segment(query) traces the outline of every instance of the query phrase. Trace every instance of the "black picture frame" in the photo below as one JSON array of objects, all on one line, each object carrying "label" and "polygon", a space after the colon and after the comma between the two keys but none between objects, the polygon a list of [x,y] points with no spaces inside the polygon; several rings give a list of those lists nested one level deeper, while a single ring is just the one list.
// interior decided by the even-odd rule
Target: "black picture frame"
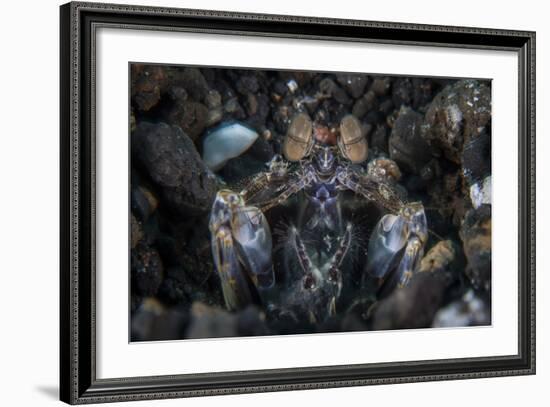
[{"label": "black picture frame", "polygon": [[[303,17],[73,2],[60,7],[60,116],[61,180],[60,305],[60,397],[62,401],[73,404],[289,390],[327,388],[332,387],[531,374],[535,373],[535,32]],[[515,355],[430,361],[396,362],[233,372],[104,379],[96,379],[95,308],[95,208],[94,89],[95,85],[93,37],[96,28],[103,25],[123,27],[130,29],[182,30],[196,32],[398,44],[515,51],[519,57],[519,241],[518,287],[519,309],[519,352]]]}]

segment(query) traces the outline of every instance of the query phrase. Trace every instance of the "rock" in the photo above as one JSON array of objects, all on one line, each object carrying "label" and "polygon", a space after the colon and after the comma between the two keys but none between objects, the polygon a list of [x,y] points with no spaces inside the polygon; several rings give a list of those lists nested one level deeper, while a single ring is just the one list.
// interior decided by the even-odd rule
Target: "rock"
[{"label": "rock", "polygon": [[151,66],[139,64],[132,64],[131,69],[131,95],[133,103],[138,110],[145,112],[150,110],[158,104],[161,98],[161,94],[165,86],[166,79],[167,79],[164,68],[160,66]]},{"label": "rock", "polygon": [[285,86],[288,86],[288,82],[294,81],[300,87],[307,85],[312,79],[315,73],[306,71],[278,71],[277,73],[280,78],[285,82]]},{"label": "rock", "polygon": [[167,304],[175,305],[188,304],[190,299],[190,295],[193,290],[193,286],[188,280],[186,271],[180,267],[171,267],[166,272],[166,276],[159,288],[158,297]]},{"label": "rock", "polygon": [[332,97],[337,102],[341,104],[348,105],[352,102],[349,98],[345,91],[334,82],[331,78],[327,77],[322,80],[319,84],[319,88],[321,92],[329,97]]},{"label": "rock", "polygon": [[254,96],[255,102],[255,108],[254,112],[250,111],[251,115],[245,120],[247,124],[255,129],[259,132],[264,130],[266,126],[266,121],[269,115],[270,111],[269,99],[268,96],[262,93],[260,93]]},{"label": "rock", "polygon": [[459,249],[452,240],[443,240],[445,241],[440,241],[430,249],[426,255],[422,258],[418,272],[421,273],[434,273],[444,277],[447,286],[449,286],[456,281],[461,264],[458,254]]},{"label": "rock", "polygon": [[336,77],[337,82],[347,91],[347,93],[355,99],[357,99],[363,95],[366,86],[368,82],[368,76],[361,74],[337,74]]},{"label": "rock", "polygon": [[417,273],[408,285],[402,288],[394,290],[391,295],[376,304],[373,313],[371,326],[373,330],[403,329],[424,328],[431,326],[433,319],[443,300],[446,285],[443,279],[436,275],[428,273]]},{"label": "rock", "polygon": [[136,218],[132,212],[131,214],[130,228],[131,238],[131,249],[134,249],[137,245],[139,241],[143,238],[143,231],[140,223]]},{"label": "rock", "polygon": [[394,82],[392,88],[392,98],[394,105],[399,109],[401,106],[412,107],[413,95],[414,90],[411,78],[397,78]]},{"label": "rock", "polygon": [[131,276],[132,292],[142,296],[155,296],[163,278],[163,266],[159,255],[156,249],[150,247],[143,243],[137,243],[136,247],[131,252]]},{"label": "rock", "polygon": [[470,289],[464,294],[462,298],[449,304],[438,311],[434,318],[432,327],[436,328],[445,327],[476,326],[491,325],[491,315],[490,306]]},{"label": "rock", "polygon": [[254,75],[244,75],[239,78],[236,84],[236,90],[243,95],[246,95],[250,93],[255,94],[259,89],[259,85],[257,77]]},{"label": "rock", "polygon": [[219,123],[222,120],[223,116],[223,110],[221,107],[217,107],[208,111],[208,113],[206,121],[206,127],[210,127],[215,125]]},{"label": "rock", "polygon": [[473,80],[463,80],[448,86],[436,96],[427,110],[423,127],[422,136],[430,145],[440,150],[448,160],[460,165],[464,147],[482,134],[490,124],[491,118],[491,89],[485,83]]},{"label": "rock", "polygon": [[424,106],[429,103],[432,99],[433,92],[436,87],[433,80],[428,78],[412,78],[413,89],[412,102],[412,109],[418,109]]},{"label": "rock", "polygon": [[[469,199],[465,199],[462,187],[462,178],[460,170],[452,171],[445,173],[436,165],[429,164],[420,173],[429,181],[427,187],[428,194],[431,199],[428,205],[438,209],[439,214],[452,223],[454,226],[459,227],[463,220],[466,212],[470,207]],[[436,173],[432,178],[428,178],[429,173]]]},{"label": "rock", "polygon": [[137,162],[146,170],[151,179],[159,188],[166,203],[173,209],[187,216],[193,213],[204,213],[209,212],[217,190],[217,186],[215,178],[202,161],[191,139],[178,127],[161,123],[155,124],[143,122],[137,126],[136,130],[132,135],[132,153]]},{"label": "rock", "polygon": [[431,101],[434,85],[432,79],[420,78],[409,78],[404,77],[400,78],[396,78],[393,82],[392,87],[392,101],[397,108],[400,108],[401,106],[410,107],[416,110],[424,106]]},{"label": "rock", "polygon": [[274,92],[274,94],[276,94],[280,97],[285,95],[289,90],[284,80],[278,80],[273,83],[273,84],[272,88]]},{"label": "rock", "polygon": [[394,124],[389,140],[389,149],[390,157],[395,160],[401,169],[415,174],[419,174],[421,170],[431,158],[430,148],[421,136],[422,115],[409,108],[402,107]]},{"label": "rock", "polygon": [[375,94],[373,91],[369,91],[362,97],[357,100],[354,105],[351,113],[359,119],[363,118],[369,111],[374,111],[377,107],[377,99]]},{"label": "rock", "polygon": [[135,130],[136,126],[136,121],[135,114],[133,108],[131,109],[130,120],[130,127],[132,133]]},{"label": "rock", "polygon": [[239,332],[239,336],[254,336],[267,335],[271,333],[267,326],[265,322],[266,318],[262,311],[260,311],[257,307],[253,306],[249,306],[243,310],[238,313],[237,324],[237,331]]},{"label": "rock", "polygon": [[224,310],[207,306],[198,302],[192,304],[191,313],[191,321],[186,334],[187,338],[205,338],[228,337],[258,335],[265,335],[269,333],[267,326],[265,324],[265,316],[256,308],[251,306],[237,313],[230,313]]},{"label": "rock", "polygon": [[487,131],[483,130],[479,135],[468,143],[465,143],[462,154],[462,161],[463,175],[469,186],[482,182],[485,178],[491,174],[491,139],[490,135]]},{"label": "rock", "polygon": [[130,312],[132,316],[136,312],[143,302],[143,298],[135,293],[131,293],[130,296]]},{"label": "rock", "polygon": [[392,113],[394,109],[394,105],[391,99],[386,99],[380,103],[379,106],[379,110],[383,115],[387,116],[391,114],[391,111]]},{"label": "rock", "polygon": [[467,261],[467,265],[465,273],[472,285],[475,289],[490,292],[491,286],[491,205],[482,205],[477,209],[471,209],[466,214],[460,232],[460,236],[463,242],[463,246]]},{"label": "rock", "polygon": [[207,108],[203,104],[191,101],[187,101],[181,104],[177,104],[168,115],[168,120],[169,124],[178,125],[194,142],[204,130],[207,124],[208,116],[209,113]]},{"label": "rock", "polygon": [[270,143],[263,137],[259,137],[252,145],[249,150],[246,151],[246,155],[254,159],[261,161],[265,163],[269,162],[274,156],[274,152],[272,147]]},{"label": "rock", "polygon": [[210,233],[208,229],[208,215],[189,219],[183,219],[179,221],[168,219],[162,227],[163,233],[156,239],[155,244],[163,260],[165,268],[165,278],[159,289],[158,296],[166,304],[190,305],[192,301],[199,301],[212,306],[222,306],[224,302],[222,296],[219,278],[214,267],[210,241]]},{"label": "rock", "polygon": [[174,86],[170,88],[169,93],[174,102],[180,104],[184,102],[188,99],[188,94],[185,88],[180,86]]},{"label": "rock", "polygon": [[387,126],[383,125],[378,125],[372,134],[370,144],[371,148],[379,150],[381,152],[388,153],[388,130]]},{"label": "rock", "polygon": [[404,187],[411,193],[424,193],[426,189],[427,185],[427,182],[420,176],[412,174],[409,174],[404,180]]},{"label": "rock", "polygon": [[225,103],[224,107],[225,111],[229,114],[231,118],[241,120],[245,118],[246,118],[246,114],[237,97],[233,97],[229,99]]},{"label": "rock", "polygon": [[157,209],[159,204],[158,199],[153,192],[146,187],[142,185],[137,185],[132,188],[131,193],[131,208],[133,212],[139,217],[139,219],[145,222]]},{"label": "rock", "polygon": [[381,112],[377,110],[372,110],[374,111],[370,111],[365,115],[364,120],[365,122],[374,126],[375,125],[379,125],[385,123],[385,115]]},{"label": "rock", "polygon": [[248,93],[246,96],[245,104],[244,102],[245,109],[249,117],[250,116],[255,115],[258,109],[258,102],[256,96],[252,93]]},{"label": "rock", "polygon": [[368,325],[364,322],[362,318],[352,313],[347,313],[342,319],[339,329],[336,331],[345,332],[359,332],[368,330]]},{"label": "rock", "polygon": [[173,340],[182,339],[186,327],[188,323],[188,315],[184,310],[176,309],[172,309],[168,310],[157,300],[153,298],[146,298],[143,302],[132,315],[131,322],[131,341],[144,341]]},{"label": "rock", "polygon": [[389,93],[391,86],[391,79],[387,77],[378,77],[373,80],[370,90],[374,92],[375,95],[379,97],[387,95]]},{"label": "rock", "polygon": [[219,92],[215,90],[209,90],[206,96],[205,101],[206,106],[210,109],[214,109],[220,107],[222,104],[222,98]]},{"label": "rock", "polygon": [[281,134],[286,134],[289,125],[291,120],[295,113],[295,111],[292,107],[283,105],[278,107],[273,114],[273,122],[275,126],[276,131]]},{"label": "rock", "polygon": [[205,100],[209,92],[209,86],[207,82],[201,72],[198,68],[189,67],[185,68],[177,78],[179,83],[186,89],[188,93],[194,101],[201,102]]}]

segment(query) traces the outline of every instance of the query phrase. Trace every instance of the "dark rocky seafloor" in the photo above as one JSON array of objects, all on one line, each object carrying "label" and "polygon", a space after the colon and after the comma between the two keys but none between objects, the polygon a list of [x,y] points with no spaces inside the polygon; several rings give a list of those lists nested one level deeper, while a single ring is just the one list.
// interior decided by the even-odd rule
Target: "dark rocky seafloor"
[{"label": "dark rocky seafloor", "polygon": [[[491,323],[491,88],[490,81],[327,73],[204,68],[131,64],[131,271],[131,341],[322,332],[484,325]],[[335,316],[320,324],[300,325],[270,317],[258,306],[252,305],[238,312],[226,311],[219,279],[213,265],[208,226],[209,212],[216,193],[220,188],[234,185],[265,169],[265,163],[281,150],[281,144],[292,116],[299,111],[307,111],[313,120],[335,127],[344,115],[351,113],[361,122],[369,144],[369,157],[364,166],[378,158],[389,159],[399,186],[409,200],[420,200],[424,203],[430,234],[420,268],[406,287],[395,290],[382,297],[356,289]],[[227,121],[238,121],[255,130],[260,136],[244,154],[230,160],[214,174],[201,159],[203,139],[209,130]],[[351,286],[360,284],[360,276],[348,282]]]}]

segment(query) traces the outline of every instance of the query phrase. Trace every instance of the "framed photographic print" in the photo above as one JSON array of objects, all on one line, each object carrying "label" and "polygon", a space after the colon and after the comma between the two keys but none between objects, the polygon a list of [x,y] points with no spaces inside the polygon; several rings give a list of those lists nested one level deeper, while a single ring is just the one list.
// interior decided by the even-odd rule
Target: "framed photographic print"
[{"label": "framed photographic print", "polygon": [[518,31],[85,3],[68,3],[61,8],[61,399],[70,404],[530,374],[535,370],[535,33]]}]

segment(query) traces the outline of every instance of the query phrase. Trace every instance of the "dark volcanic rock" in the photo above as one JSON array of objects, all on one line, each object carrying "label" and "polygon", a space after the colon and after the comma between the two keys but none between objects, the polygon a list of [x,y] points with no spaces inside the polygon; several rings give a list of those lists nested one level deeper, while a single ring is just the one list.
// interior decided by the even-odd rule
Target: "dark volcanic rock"
[{"label": "dark volcanic rock", "polygon": [[375,94],[373,91],[369,91],[362,97],[356,101],[353,107],[352,111],[353,115],[360,119],[364,117],[368,112],[373,111],[377,108],[377,99]]},{"label": "dark volcanic rock", "polygon": [[158,200],[154,193],[144,186],[142,185],[136,185],[131,192],[131,206],[132,210],[139,218],[141,220],[145,222],[155,212],[158,207]]},{"label": "dark volcanic rock", "polygon": [[192,338],[232,337],[237,336],[265,335],[270,333],[265,323],[265,316],[255,307],[251,306],[237,313],[230,313],[221,309],[208,306],[198,302],[192,304],[191,313],[191,320],[185,337]]},{"label": "dark volcanic rock", "polygon": [[421,170],[431,158],[430,149],[422,137],[421,133],[422,119],[422,115],[409,108],[402,107],[394,124],[389,140],[389,149],[390,157],[397,162],[401,169],[417,174],[419,174]]},{"label": "dark volcanic rock", "polygon": [[372,134],[370,143],[369,144],[372,149],[377,149],[381,152],[388,153],[388,134],[389,132],[387,126],[383,125],[378,125]]},{"label": "dark volcanic rock", "polygon": [[466,275],[474,287],[481,290],[490,291],[491,287],[491,205],[481,205],[478,210],[472,209],[467,212],[460,232],[460,236],[463,242],[464,252],[467,259]]},{"label": "dark volcanic rock", "polygon": [[428,78],[412,78],[413,88],[412,108],[418,109],[428,104],[432,99],[433,93],[437,86],[435,85],[433,80]]},{"label": "dark volcanic rock", "polygon": [[413,84],[411,78],[399,78],[394,81],[392,89],[392,99],[395,106],[399,108],[403,105],[408,107],[412,106],[414,89]]},{"label": "dark volcanic rock", "polygon": [[383,96],[389,93],[391,86],[391,79],[387,77],[378,77],[374,79],[370,88],[377,96]]},{"label": "dark volcanic rock", "polygon": [[223,117],[223,108],[221,107],[217,107],[208,111],[208,115],[206,121],[206,127],[211,127],[215,125],[221,121]]},{"label": "dark volcanic rock", "polygon": [[472,185],[482,180],[491,173],[491,138],[489,133],[482,131],[477,138],[472,140],[464,146],[462,159],[464,176],[469,185]]},{"label": "dark volcanic rock", "polygon": [[222,104],[222,98],[219,92],[215,90],[210,90],[207,95],[205,100],[206,106],[210,109],[219,108]]},{"label": "dark volcanic rock", "polygon": [[390,100],[389,98],[382,101],[379,106],[379,110],[383,115],[387,117],[388,116],[392,113],[394,109],[394,105],[391,99]]},{"label": "dark volcanic rock", "polygon": [[288,106],[279,106],[273,113],[273,120],[275,127],[276,131],[281,134],[286,134],[288,126],[290,122],[296,111],[292,107]]},{"label": "dark volcanic rock", "polygon": [[431,199],[430,206],[437,208],[439,213],[445,218],[452,222],[453,226],[460,226],[466,212],[471,206],[469,200],[465,199],[462,188],[462,178],[461,171],[457,170],[447,173],[439,174],[440,169],[436,165],[431,169],[437,174],[428,184],[427,189]]},{"label": "dark volcanic rock", "polygon": [[186,271],[180,267],[171,267],[166,272],[166,276],[159,289],[158,296],[160,299],[169,304],[186,304],[189,302],[190,294],[193,289],[192,285],[188,280]]},{"label": "dark volcanic rock", "polygon": [[372,321],[372,329],[377,330],[422,328],[431,326],[435,314],[438,310],[442,302],[446,286],[445,280],[437,275],[429,273],[417,273],[406,287],[396,290],[390,296],[376,304]]},{"label": "dark volcanic rock", "polygon": [[152,296],[156,294],[163,278],[163,266],[159,255],[155,248],[150,247],[143,243],[137,243],[136,247],[131,252],[131,275],[132,291],[143,296]]},{"label": "dark volcanic rock", "polygon": [[155,298],[146,298],[143,302],[135,311],[132,315],[131,322],[131,341],[140,341],[171,340],[182,339],[189,319],[188,313],[180,309],[173,309],[167,310]]},{"label": "dark volcanic rock", "polygon": [[250,93],[255,94],[259,89],[259,85],[257,77],[254,75],[247,75],[245,76],[241,76],[238,80],[236,84],[236,90],[243,95],[246,95]]},{"label": "dark volcanic rock", "polygon": [[198,68],[185,68],[181,73],[177,75],[177,82],[182,84],[185,88],[190,96],[196,101],[200,102],[204,101],[209,92],[209,88],[208,84],[206,80]]},{"label": "dark volcanic rock", "polygon": [[269,99],[265,94],[261,93],[254,96],[255,103],[255,107],[254,112],[250,111],[250,117],[246,121],[247,124],[255,129],[259,132],[265,128],[265,124],[270,112]]},{"label": "dark volcanic rock", "polygon": [[421,273],[434,273],[443,277],[446,282],[446,285],[449,286],[456,280],[461,267],[463,265],[459,256],[459,247],[451,240],[445,240],[439,242],[431,248],[421,261],[419,271]]},{"label": "dark volcanic rock", "polygon": [[346,90],[349,95],[356,99],[362,96],[364,92],[366,86],[368,82],[368,76],[359,74],[337,74],[336,77],[337,82]]},{"label": "dark volcanic rock", "polygon": [[243,119],[247,116],[245,111],[239,102],[239,99],[236,97],[230,97],[225,103],[224,108],[225,112],[229,114],[229,118],[230,117],[234,119]]},{"label": "dark volcanic rock", "polygon": [[197,102],[187,101],[181,104],[177,104],[168,116],[169,123],[180,127],[194,142],[204,130],[207,124],[209,117],[209,110],[202,104]]},{"label": "dark volcanic rock", "polygon": [[392,89],[392,99],[397,109],[403,106],[411,107],[415,109],[421,108],[431,101],[432,97],[432,92],[434,87],[433,83],[430,79],[422,78],[398,78],[393,82]]},{"label": "dark volcanic rock", "polygon": [[435,97],[427,110],[423,127],[423,137],[432,146],[442,151],[446,158],[457,164],[461,163],[463,147],[486,131],[485,127],[490,125],[491,115],[491,88],[484,83],[473,80],[463,80],[447,87]]},{"label": "dark volcanic rock", "polygon": [[141,111],[148,111],[158,104],[161,98],[161,94],[166,84],[166,74],[164,68],[159,66],[151,66],[136,64],[131,67],[131,95],[135,106]]},{"label": "dark volcanic rock", "polygon": [[203,163],[191,139],[185,135],[180,128],[162,123],[155,124],[143,122],[137,126],[136,130],[132,135],[132,152],[137,161],[144,167],[154,183],[161,188],[162,194],[171,208],[185,214],[200,212],[207,212],[211,207],[217,188],[215,178]]},{"label": "dark volcanic rock", "polygon": [[351,103],[351,100],[344,90],[339,86],[330,78],[327,77],[319,83],[319,87],[320,91],[328,96],[332,97],[337,102],[341,104],[347,105]]}]

